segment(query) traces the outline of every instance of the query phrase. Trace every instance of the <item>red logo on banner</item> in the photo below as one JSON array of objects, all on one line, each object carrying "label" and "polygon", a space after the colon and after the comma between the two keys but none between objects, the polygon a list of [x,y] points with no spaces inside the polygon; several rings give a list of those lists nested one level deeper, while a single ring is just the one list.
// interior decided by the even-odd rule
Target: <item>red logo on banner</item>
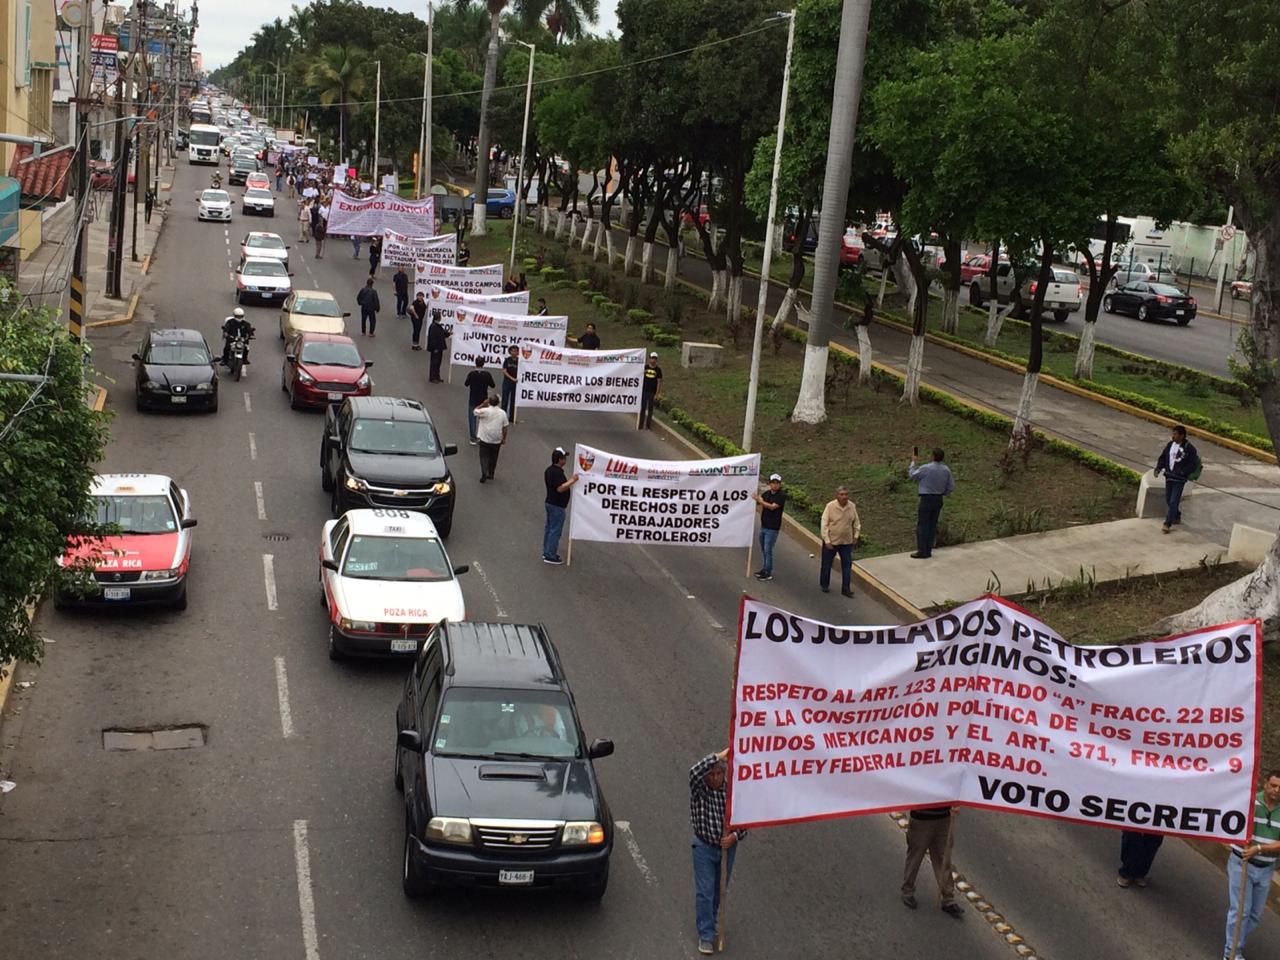
[{"label": "red logo on banner", "polygon": [[595,460],[595,454],[585,451],[579,454],[578,459],[580,469],[586,472],[590,472],[594,466]]}]

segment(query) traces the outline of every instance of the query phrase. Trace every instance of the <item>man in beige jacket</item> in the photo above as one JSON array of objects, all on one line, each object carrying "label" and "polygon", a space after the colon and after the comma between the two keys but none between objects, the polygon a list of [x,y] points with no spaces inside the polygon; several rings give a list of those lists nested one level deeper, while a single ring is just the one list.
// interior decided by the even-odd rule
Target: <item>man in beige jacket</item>
[{"label": "man in beige jacket", "polygon": [[823,593],[829,592],[832,563],[837,555],[841,558],[842,595],[852,598],[851,581],[852,549],[860,539],[860,520],[855,506],[850,500],[847,488],[841,485],[836,492],[836,498],[827,504],[822,514],[819,533],[823,542],[820,575],[820,587]]}]

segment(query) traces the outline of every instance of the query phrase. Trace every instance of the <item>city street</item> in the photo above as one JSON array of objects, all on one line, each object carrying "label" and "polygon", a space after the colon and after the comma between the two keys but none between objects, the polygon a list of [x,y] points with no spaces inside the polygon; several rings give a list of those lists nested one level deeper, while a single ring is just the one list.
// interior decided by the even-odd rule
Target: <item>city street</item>
[{"label": "city street", "polygon": [[[409,351],[409,321],[395,319],[389,269],[377,281],[383,305],[376,339],[359,338],[358,316],[346,328],[373,366],[376,394],[423,399],[444,441],[460,444],[451,465],[460,493],[449,549],[453,563],[472,565],[462,582],[470,619],[545,624],[561,653],[587,737],[612,737],[617,753],[595,764],[619,827],[609,891],[599,905],[541,892],[447,892],[417,904],[399,888],[404,807],[392,784],[393,715],[405,677],[405,663],[329,662],[317,577],[318,544],[329,503],[317,470],[323,415],[291,410],[279,386],[282,358],[276,308],[245,306],[258,331],[244,382],[222,378],[216,415],[177,416],[136,413],[130,359],[144,333],[140,324],[95,331],[95,361],[111,382],[112,439],[102,471],[166,473],[188,491],[197,519],[188,611],[39,612],[36,627],[47,640],[43,665],[23,668],[0,730],[0,766],[17,786],[0,800],[0,918],[5,956],[17,958],[364,958],[529,957],[673,958],[695,956],[687,770],[695,760],[726,745],[738,603],[743,591],[832,623],[891,624],[896,617],[860,592],[853,601],[819,593],[809,549],[784,536],[771,584],[745,579],[742,552],[576,543],[569,568],[539,563],[544,470],[553,447],[579,442],[638,457],[681,458],[687,449],[618,415],[532,410],[513,426],[493,483],[479,485],[476,450],[466,444],[464,370],[450,384],[426,384],[427,354]],[[1041,958],[1195,960],[1220,956],[1226,893],[1223,872],[1179,839],[1164,843],[1148,890],[1117,889],[1118,832],[965,809],[957,822],[955,866]],[[727,905],[727,953],[744,958],[1017,957],[1003,935],[972,907],[959,922],[933,908],[934,884],[927,867],[919,880],[920,911],[899,903],[904,833],[888,816],[869,817],[757,831],[743,843]],[[275,230],[290,243],[294,288],[331,290],[348,311],[368,271],[367,244],[357,261],[346,238],[330,238],[319,261],[311,244],[298,245],[294,203],[280,194],[274,220],[236,217],[230,226],[196,222],[194,198],[212,170],[178,161],[169,213],[143,296],[161,326],[197,327],[217,351],[221,321],[233,307],[231,270],[247,230]],[[1181,329],[1107,317],[1098,338],[1137,350],[1120,332],[1202,361],[1229,347],[1228,324],[1207,317]],[[103,729],[204,726],[206,745],[185,751],[104,751]],[[1250,957],[1280,956],[1280,921],[1269,915],[1250,942]],[[694,281],[705,264],[688,259],[682,267]]]}]

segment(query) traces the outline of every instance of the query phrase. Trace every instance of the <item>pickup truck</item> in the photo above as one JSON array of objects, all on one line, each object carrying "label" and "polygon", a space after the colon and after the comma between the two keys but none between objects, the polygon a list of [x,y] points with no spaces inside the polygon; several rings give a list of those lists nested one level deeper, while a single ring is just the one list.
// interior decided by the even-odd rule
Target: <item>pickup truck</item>
[{"label": "pickup truck", "polygon": [[[1080,308],[1082,301],[1082,287],[1074,271],[1057,267],[1051,269],[1051,280],[1045,292],[1043,304],[1044,311],[1052,314],[1056,322],[1065,322],[1069,314]],[[1015,279],[1015,273],[1012,263],[1002,261],[997,265],[996,298],[1000,304],[1008,303],[1012,297]],[[980,307],[991,298],[990,288],[991,280],[988,274],[973,276],[969,283],[969,304]],[[1035,294],[1036,282],[1028,279],[1022,285],[1021,297],[1024,304],[1029,306]]]}]

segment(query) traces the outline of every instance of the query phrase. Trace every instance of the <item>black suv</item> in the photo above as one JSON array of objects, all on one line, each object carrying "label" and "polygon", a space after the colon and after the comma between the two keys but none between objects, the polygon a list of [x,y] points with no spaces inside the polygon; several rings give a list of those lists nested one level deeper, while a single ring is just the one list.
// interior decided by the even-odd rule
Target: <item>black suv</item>
[{"label": "black suv", "polygon": [[613,754],[613,741],[600,739],[586,744],[557,652],[541,626],[469,622],[441,622],[428,637],[408,678],[396,718],[395,786],[405,793],[406,831],[402,861],[403,891],[410,897],[422,896],[439,883],[491,886],[568,886],[592,901],[604,896],[615,832],[611,813],[598,785],[592,761]]},{"label": "black suv", "polygon": [[429,514],[442,538],[449,536],[457,492],[444,458],[457,452],[456,444],[442,444],[425,407],[419,401],[376,396],[346,398],[341,405],[327,407],[320,459],[322,489],[332,492],[332,516],[339,517],[348,509],[360,507],[405,509]]}]

